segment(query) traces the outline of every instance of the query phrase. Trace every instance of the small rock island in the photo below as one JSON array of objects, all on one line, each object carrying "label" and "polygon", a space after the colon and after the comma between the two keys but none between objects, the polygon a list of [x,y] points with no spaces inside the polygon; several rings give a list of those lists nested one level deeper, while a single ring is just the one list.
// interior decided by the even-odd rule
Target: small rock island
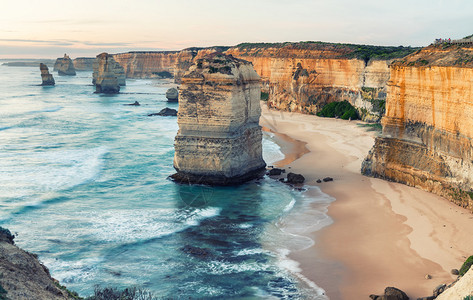
[{"label": "small rock island", "polygon": [[40,67],[42,82],[41,86],[53,86],[55,85],[55,81],[52,74],[50,74],[47,65],[40,63]]},{"label": "small rock island", "polygon": [[240,184],[258,177],[264,173],[266,165],[262,157],[262,133],[259,120],[261,114],[260,101],[260,78],[250,62],[219,53],[213,53],[195,61],[183,77],[180,91],[178,121],[179,129],[175,139],[175,148],[174,167],[178,172],[170,177],[178,182],[214,185],[233,185]]}]

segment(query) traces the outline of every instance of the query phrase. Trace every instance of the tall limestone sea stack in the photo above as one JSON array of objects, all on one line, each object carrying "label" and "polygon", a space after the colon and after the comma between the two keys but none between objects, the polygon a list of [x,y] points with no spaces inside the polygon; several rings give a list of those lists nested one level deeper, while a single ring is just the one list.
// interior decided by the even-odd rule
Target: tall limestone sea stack
[{"label": "tall limestone sea stack", "polygon": [[55,81],[52,74],[50,74],[47,65],[40,63],[40,67],[42,82],[41,86],[53,86],[55,85]]},{"label": "tall limestone sea stack", "polygon": [[65,53],[63,58],[58,58],[55,63],[54,70],[57,70],[59,76],[75,76],[76,74],[72,59],[66,54]]},{"label": "tall limestone sea stack", "polygon": [[182,84],[180,88],[180,94],[178,120],[179,130],[175,139],[175,148],[174,167],[178,172],[170,177],[179,182],[215,185],[232,185],[242,183],[260,176],[264,170],[266,165],[262,157],[262,134],[259,120],[261,113],[260,102],[260,78],[249,62],[219,53],[214,53],[197,60],[189,69],[182,78]]},{"label": "tall limestone sea stack", "polygon": [[93,84],[95,84],[97,93],[105,93],[109,94],[118,93],[120,90],[120,85],[125,85],[125,79],[123,70],[118,63],[114,60],[112,56],[107,53],[102,53],[97,56],[94,65],[93,80]]},{"label": "tall limestone sea stack", "polygon": [[466,44],[452,44],[446,43],[427,47],[392,64],[390,68],[391,75],[388,84],[388,94],[386,104],[386,115],[382,118],[383,134],[375,140],[375,144],[362,166],[362,173],[368,175],[411,185],[445,197],[459,205],[473,211],[473,46]]}]

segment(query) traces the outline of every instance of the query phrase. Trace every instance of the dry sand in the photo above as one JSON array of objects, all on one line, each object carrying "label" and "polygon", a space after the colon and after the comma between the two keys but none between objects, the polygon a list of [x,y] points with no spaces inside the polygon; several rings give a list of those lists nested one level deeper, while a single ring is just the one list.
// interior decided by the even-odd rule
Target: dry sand
[{"label": "dry sand", "polygon": [[[473,214],[438,196],[407,186],[367,177],[360,174],[361,163],[373,145],[375,133],[361,126],[360,122],[321,118],[314,116],[270,110],[264,105],[260,124],[271,130],[303,142],[310,152],[304,154],[300,143],[292,148],[283,143],[282,150],[291,157],[286,162],[293,172],[305,175],[307,185],[318,185],[322,191],[337,199],[329,206],[328,213],[335,223],[319,231],[310,234],[316,245],[308,249],[290,254],[292,258],[300,262],[303,275],[324,288],[330,299],[369,299],[369,294],[381,294],[386,286],[393,286],[405,291],[411,299],[431,295],[433,290],[438,284],[451,282],[455,277],[449,274],[452,268],[459,268],[465,259],[473,253]],[[333,177],[334,181],[319,184],[315,181],[328,176]],[[425,274],[430,274],[433,279],[425,280]]]}]

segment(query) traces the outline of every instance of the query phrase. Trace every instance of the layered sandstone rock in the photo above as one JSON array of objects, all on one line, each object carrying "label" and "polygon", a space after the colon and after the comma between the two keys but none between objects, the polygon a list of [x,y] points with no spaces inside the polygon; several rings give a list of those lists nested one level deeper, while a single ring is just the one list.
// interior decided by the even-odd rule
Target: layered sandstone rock
[{"label": "layered sandstone rock", "polygon": [[74,68],[78,71],[92,71],[93,69],[93,65],[95,61],[96,58],[92,57],[78,57],[73,60]]},{"label": "layered sandstone rock", "polygon": [[176,59],[179,54],[178,51],[155,51],[151,52],[133,52],[114,54],[113,57],[124,69],[125,77],[132,78],[154,78],[170,76],[172,77],[174,73],[174,67],[176,63]]},{"label": "layered sandstone rock", "polygon": [[40,62],[40,67],[42,82],[41,86],[53,86],[55,85],[55,81],[52,74],[49,73],[49,69],[48,68],[45,64],[41,63]]},{"label": "layered sandstone rock", "polygon": [[61,289],[58,282],[50,276],[48,269],[38,261],[37,256],[22,250],[14,244],[13,239],[14,238],[8,230],[0,227],[0,275],[0,299],[18,299],[22,300],[37,299],[51,300],[64,299],[72,299],[65,290]]},{"label": "layered sandstone rock", "polygon": [[382,119],[383,135],[375,140],[375,144],[362,166],[362,172],[367,175],[383,178],[411,185],[441,195],[466,208],[473,210],[473,125],[473,48],[458,46],[452,46],[445,49],[442,45],[430,46],[391,65],[391,77],[388,83],[388,95],[386,105],[386,116]]},{"label": "layered sandstone rock", "polygon": [[268,106],[281,110],[315,114],[325,105],[332,102],[348,101],[359,110],[361,117],[368,121],[379,121],[384,111],[384,103],[386,95],[386,83],[389,78],[389,64],[391,60],[368,60],[349,58],[353,50],[351,47],[334,46],[336,44],[289,44],[264,47],[251,45],[231,48],[226,53],[252,62],[258,74],[263,78],[263,90],[269,94]]},{"label": "layered sandstone rock", "polygon": [[111,73],[109,77],[116,76],[117,80],[119,86],[126,86],[126,77],[124,69],[121,65],[114,60],[113,55],[106,53],[102,53],[98,55],[94,61],[93,66],[93,75],[92,82],[95,86],[98,78],[103,77],[103,73],[107,68],[107,71]]},{"label": "layered sandstone rock", "polygon": [[102,53],[98,55],[94,64],[93,83],[95,84],[97,93],[104,93],[111,94],[120,92],[119,76],[116,72],[118,63],[115,62],[112,56],[106,53]]},{"label": "layered sandstone rock", "polygon": [[178,120],[179,130],[175,139],[175,151],[174,166],[177,172],[172,178],[181,182],[221,185],[238,184],[259,176],[264,172],[265,164],[262,158],[262,133],[259,124],[261,109],[259,105],[260,89],[260,78],[253,68],[251,63],[218,53],[213,53],[195,61],[186,74],[182,78],[180,92]]},{"label": "layered sandstone rock", "polygon": [[66,54],[65,53],[63,58],[58,58],[54,66],[54,70],[58,72],[58,75],[65,76],[75,76],[76,72],[74,67],[73,62],[70,57]]}]

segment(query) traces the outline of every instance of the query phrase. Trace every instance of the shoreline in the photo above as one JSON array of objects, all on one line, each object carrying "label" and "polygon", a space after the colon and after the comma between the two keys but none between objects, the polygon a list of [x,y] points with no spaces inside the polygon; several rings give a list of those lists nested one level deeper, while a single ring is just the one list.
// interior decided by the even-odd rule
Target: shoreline
[{"label": "shoreline", "polygon": [[[363,176],[360,172],[361,163],[374,143],[375,133],[359,126],[360,122],[321,118],[309,115],[269,110],[263,103],[260,124],[272,132],[282,134],[288,137],[283,143],[293,140],[303,143],[310,152],[302,154],[293,152],[299,148],[281,147],[282,153],[298,159],[287,161],[286,167],[305,176],[307,185],[318,186],[323,192],[337,199],[328,206],[328,214],[334,223],[308,235],[316,243],[311,248],[289,254],[290,258],[300,263],[302,274],[325,290],[330,299],[368,299],[370,294],[381,294],[386,286],[394,286],[406,292],[411,299],[431,295],[433,288],[442,283],[451,283],[455,278],[449,271],[461,266],[465,258],[473,253],[473,215],[443,198],[412,187]],[[326,176],[334,177],[334,182],[315,183]],[[432,276],[431,280],[424,279],[427,274]]]}]

